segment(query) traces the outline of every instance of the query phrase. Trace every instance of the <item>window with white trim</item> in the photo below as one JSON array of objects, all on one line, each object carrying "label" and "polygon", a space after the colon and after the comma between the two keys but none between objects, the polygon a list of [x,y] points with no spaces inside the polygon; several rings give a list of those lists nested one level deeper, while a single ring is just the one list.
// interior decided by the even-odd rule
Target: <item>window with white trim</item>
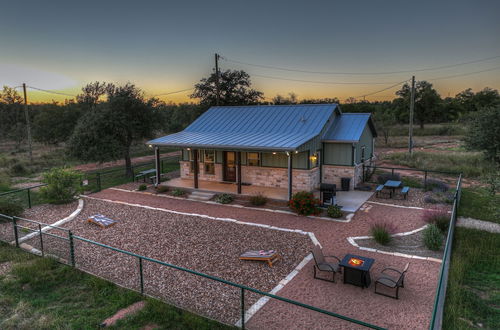
[{"label": "window with white trim", "polygon": [[214,166],[215,160],[215,151],[213,150],[204,150],[204,174],[214,175],[215,173],[215,164]]}]

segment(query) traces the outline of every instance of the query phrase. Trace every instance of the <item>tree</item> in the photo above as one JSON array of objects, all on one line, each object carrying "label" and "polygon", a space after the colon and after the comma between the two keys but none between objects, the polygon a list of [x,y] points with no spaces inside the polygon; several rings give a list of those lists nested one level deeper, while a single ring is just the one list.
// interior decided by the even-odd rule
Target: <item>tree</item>
[{"label": "tree", "polygon": [[[219,81],[220,91],[220,105],[236,105],[255,104],[263,98],[263,93],[251,88],[250,76],[244,70],[227,70],[220,73]],[[199,98],[202,105],[207,106],[211,106],[216,104],[216,73],[214,72],[207,78],[202,78],[199,83],[196,84],[194,93],[189,96],[192,98]]]},{"label": "tree", "polygon": [[[421,128],[423,129],[426,122],[431,122],[435,121],[437,116],[439,113],[439,107],[441,103],[441,98],[435,89],[434,89],[432,84],[426,81],[416,81],[415,96],[415,102],[414,115]],[[409,84],[405,83],[402,88],[395,94],[399,96],[400,101],[398,104],[400,108],[399,110],[404,113],[405,109],[409,109],[411,92],[411,88]]]},{"label": "tree", "polygon": [[272,103],[276,105],[296,104],[298,103],[297,94],[293,93],[295,92],[290,92],[289,94],[288,92],[288,97],[283,97],[282,95],[278,94],[272,99]]},{"label": "tree", "polygon": [[95,81],[97,82],[87,84],[86,86],[82,87],[82,93],[77,95],[76,99],[78,103],[86,105],[90,108],[95,107],[99,101],[101,97],[107,94],[108,90],[116,88],[113,84],[102,82]]},{"label": "tree", "polygon": [[384,141],[386,145],[388,144],[388,140],[392,129],[396,123],[396,119],[394,115],[390,110],[391,109],[386,109],[382,111],[378,111],[374,116],[374,120],[376,125],[377,131],[381,132],[384,138]]},{"label": "tree", "polygon": [[140,141],[147,138],[152,138],[153,133],[158,124],[156,113],[151,103],[144,100],[142,91],[132,84],[117,87],[113,86],[107,90],[108,100],[97,105],[81,117],[69,142],[69,150],[71,154],[84,161],[97,161],[102,162],[113,159],[125,159],[126,175],[133,175],[130,154],[130,148],[133,142]]},{"label": "tree", "polygon": [[22,110],[23,99],[16,90],[5,85],[0,93],[0,138],[7,138],[16,142],[16,149],[20,149],[22,142],[25,137],[26,127],[26,119]]},{"label": "tree", "polygon": [[33,136],[36,141],[48,144],[56,144],[68,141],[72,134],[82,113],[80,104],[69,103],[65,105],[54,104],[46,105],[39,109],[37,114],[34,118],[33,125]]},{"label": "tree", "polygon": [[463,112],[466,113],[475,112],[485,107],[495,106],[500,104],[500,96],[497,90],[487,87],[482,90],[476,93],[473,92],[471,88],[469,88],[457,94],[455,98],[458,102],[463,108]]},{"label": "tree", "polygon": [[486,158],[494,162],[500,168],[500,106],[493,107],[483,108],[470,117],[468,129],[465,139],[466,146],[470,149],[483,151]]}]

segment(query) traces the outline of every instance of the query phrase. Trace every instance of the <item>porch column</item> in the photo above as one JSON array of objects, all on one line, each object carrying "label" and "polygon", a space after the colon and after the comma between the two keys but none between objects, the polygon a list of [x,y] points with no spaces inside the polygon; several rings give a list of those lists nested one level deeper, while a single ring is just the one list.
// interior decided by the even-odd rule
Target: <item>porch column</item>
[{"label": "porch column", "polygon": [[292,159],[292,152],[287,152],[288,158],[288,199],[291,200],[292,196],[292,166],[293,168]]},{"label": "porch column", "polygon": [[237,193],[240,194],[242,193],[242,181],[241,162],[241,153],[239,150],[236,155],[237,167]]},{"label": "porch column", "polygon": [[192,150],[193,154],[193,163],[194,169],[193,167],[194,175],[194,188],[197,189],[198,189],[198,177],[199,169],[198,156],[198,152],[197,148]]},{"label": "porch column", "polygon": [[155,146],[155,162],[156,174],[155,187],[156,187],[160,184],[161,176],[160,158],[160,154],[159,147],[157,146]]}]

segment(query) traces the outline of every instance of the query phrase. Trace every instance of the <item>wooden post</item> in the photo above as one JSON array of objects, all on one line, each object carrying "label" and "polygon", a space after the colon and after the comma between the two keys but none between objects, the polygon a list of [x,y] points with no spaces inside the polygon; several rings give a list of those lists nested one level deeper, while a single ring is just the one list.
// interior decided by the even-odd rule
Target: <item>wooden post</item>
[{"label": "wooden post", "polygon": [[194,188],[197,189],[198,189],[198,172],[199,168],[198,159],[198,151],[197,149],[193,149],[193,163],[194,169],[193,167],[194,175]]},{"label": "wooden post", "polygon": [[160,184],[161,180],[161,169],[160,158],[160,154],[159,147],[157,146],[155,146],[155,158],[156,176],[155,187],[156,187]]},{"label": "wooden post", "polygon": [[237,157],[237,193],[240,194],[242,193],[242,185],[241,160],[241,153],[239,150],[236,155]]},{"label": "wooden post", "polygon": [[288,153],[288,200],[291,200],[293,191],[292,190],[292,184],[293,182],[292,177],[293,171],[292,166],[293,168],[292,157],[293,156],[292,152],[288,152],[287,155]]}]

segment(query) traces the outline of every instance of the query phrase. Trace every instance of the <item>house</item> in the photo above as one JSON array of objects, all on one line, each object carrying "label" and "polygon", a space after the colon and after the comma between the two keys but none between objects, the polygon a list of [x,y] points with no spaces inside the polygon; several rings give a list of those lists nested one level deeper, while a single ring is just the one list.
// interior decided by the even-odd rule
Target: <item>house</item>
[{"label": "house", "polygon": [[216,106],[209,109],[183,131],[152,140],[147,143],[155,147],[158,165],[160,147],[178,148],[182,149],[182,158],[180,162],[181,179],[193,179],[193,187],[198,189],[199,180],[236,183],[236,192],[241,193],[243,185],[252,185],[283,188],[287,189],[289,199],[293,192],[305,190],[310,191],[318,188],[321,183],[333,183],[340,187],[341,178],[346,177],[350,178],[350,190],[360,182],[362,173],[362,164],[371,161],[374,155],[374,140],[377,135],[370,113],[342,113],[337,104],[299,104],[295,105]]}]

